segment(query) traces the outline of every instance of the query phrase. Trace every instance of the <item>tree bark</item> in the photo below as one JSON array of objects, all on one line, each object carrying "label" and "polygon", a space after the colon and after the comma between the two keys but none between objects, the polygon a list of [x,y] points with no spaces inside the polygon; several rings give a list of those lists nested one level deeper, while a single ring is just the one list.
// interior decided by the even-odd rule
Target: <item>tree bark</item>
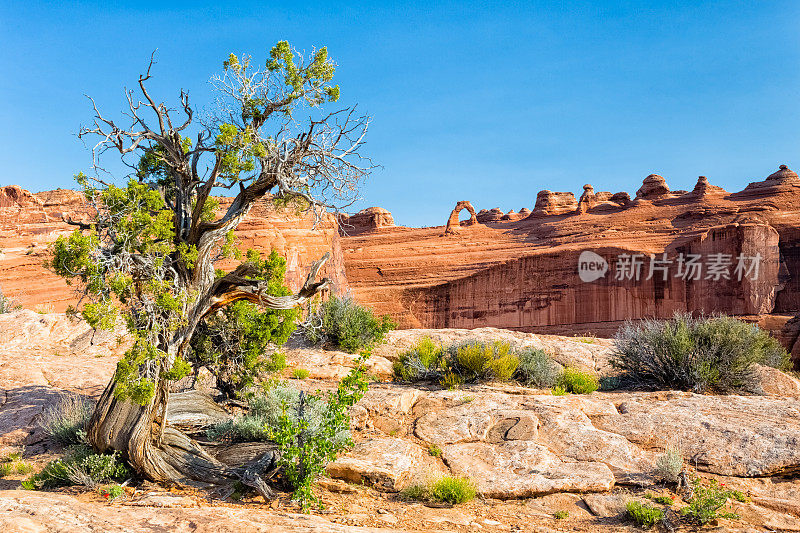
[{"label": "tree bark", "polygon": [[[273,474],[277,457],[275,451],[269,451],[263,456],[244,465],[228,465],[216,459],[199,444],[177,429],[169,425],[166,419],[169,396],[168,383],[161,368],[155,381],[155,393],[153,398],[144,406],[115,397],[116,383],[113,376],[102,395],[90,420],[87,435],[90,445],[99,452],[118,451],[139,474],[153,481],[186,484],[204,483],[224,484],[238,479],[254,487],[266,498],[272,495],[254,469],[263,468]],[[305,282],[297,295],[281,297],[262,296],[252,282],[238,291],[226,285],[222,296],[227,302],[240,299],[248,299],[268,308],[290,308],[304,302],[329,284],[328,278],[315,283],[315,277],[330,255],[326,254],[313,265]],[[196,323],[183,330],[184,335],[172,337],[171,344],[179,348],[160,347],[167,354],[175,354],[185,347]],[[205,307],[213,309],[216,302],[203,299]],[[161,364],[169,368],[174,361],[174,357],[170,357]],[[194,315],[200,318],[205,314],[196,309]]]}]

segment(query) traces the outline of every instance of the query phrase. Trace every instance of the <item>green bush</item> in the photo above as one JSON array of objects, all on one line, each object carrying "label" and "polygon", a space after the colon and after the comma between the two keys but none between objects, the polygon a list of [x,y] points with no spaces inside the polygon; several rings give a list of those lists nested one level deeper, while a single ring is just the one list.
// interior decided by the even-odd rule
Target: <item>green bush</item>
[{"label": "green bush", "polygon": [[32,490],[68,485],[81,485],[93,487],[101,483],[113,481],[122,481],[129,476],[130,472],[117,453],[109,454],[96,454],[89,448],[85,446],[75,446],[64,458],[49,462],[42,471],[32,476],[22,484],[24,488]]},{"label": "green bush", "polygon": [[560,375],[556,385],[568,393],[581,394],[588,394],[596,391],[599,387],[599,380],[595,375],[572,367],[565,367]]},{"label": "green bush", "polygon": [[[348,375],[340,381],[337,389],[322,396],[308,395],[300,393],[296,407],[290,406],[288,401],[283,401],[278,415],[277,424],[268,427],[268,438],[279,445],[279,464],[282,468],[287,480],[294,490],[293,497],[300,502],[304,511],[308,510],[312,503],[321,503],[312,490],[313,483],[324,470],[327,463],[335,458],[338,452],[351,444],[349,437],[349,409],[362,398],[368,387],[362,363],[369,357],[369,352],[364,352],[358,358],[357,367],[352,369]],[[321,410],[326,414],[321,421],[315,420],[309,415],[315,404],[323,406]]]},{"label": "green bush", "polygon": [[685,314],[676,314],[671,320],[647,320],[636,324],[628,321],[618,332],[615,339],[615,351],[612,361],[613,366],[623,371],[626,380],[637,386],[653,388],[688,390],[699,392],[709,391],[724,392],[738,391],[759,392],[759,385],[754,373],[754,363],[785,369],[789,366],[789,356],[776,339],[756,326],[730,317],[718,316],[707,318],[695,318]]},{"label": "green bush", "polygon": [[0,459],[0,478],[2,478],[14,474],[27,474],[32,471],[32,467],[22,459],[22,453],[13,453]]},{"label": "green bush", "polygon": [[429,337],[423,337],[410,349],[400,354],[399,359],[394,362],[393,366],[394,376],[397,381],[413,382],[438,379],[442,376],[441,370],[446,364],[442,347],[436,344]]},{"label": "green bush", "polygon": [[635,501],[631,501],[626,504],[627,515],[641,527],[645,528],[649,528],[661,522],[664,518],[664,513],[662,509]]},{"label": "green bush", "polygon": [[519,359],[510,344],[499,342],[487,343],[479,341],[468,341],[450,346],[444,349],[426,337],[419,340],[416,345],[401,354],[393,366],[395,380],[412,382],[427,380],[438,380],[441,385],[449,389],[457,388],[463,383],[489,380],[508,381],[513,377],[519,364]]},{"label": "green bush", "polygon": [[442,453],[442,452],[441,448],[437,445],[433,444],[428,447],[429,454],[434,457],[441,457]]},{"label": "green bush", "polygon": [[327,338],[344,350],[350,353],[355,353],[360,350],[369,348],[383,341],[386,333],[396,327],[387,314],[378,319],[370,309],[360,306],[351,297],[339,298],[333,295],[328,300],[322,303],[315,313],[310,316],[305,332],[306,340],[316,344]]},{"label": "green bush", "polygon": [[295,368],[292,372],[292,377],[296,379],[300,379],[300,380],[308,378],[310,374],[310,371],[306,369],[302,368]]},{"label": "green bush", "polygon": [[69,394],[63,396],[56,405],[44,410],[39,424],[46,435],[64,446],[79,444],[85,442],[87,428],[94,408],[94,403],[90,400],[79,395]]},{"label": "green bush", "polygon": [[745,496],[740,492],[728,490],[716,480],[712,480],[708,486],[704,486],[699,478],[694,478],[692,482],[692,496],[687,507],[681,509],[680,513],[690,521],[700,525],[704,525],[719,518],[736,519],[740,518],[737,514],[723,510],[729,499],[738,499]]},{"label": "green bush", "polygon": [[[242,392],[250,388],[265,374],[279,371],[286,367],[285,355],[273,347],[285,344],[289,337],[294,331],[299,313],[297,309],[279,310],[263,309],[247,301],[237,301],[207,318],[201,322],[191,340],[187,358],[194,368],[206,367],[215,377],[217,388],[228,398],[239,398]],[[267,280],[267,294],[275,296],[291,295],[291,291],[284,284],[286,260],[273,250],[267,260],[261,260],[254,251],[248,252],[248,260],[258,268],[258,278]]]},{"label": "green bush", "polygon": [[553,516],[554,518],[560,520],[567,519],[569,516],[569,512],[566,510],[559,510],[555,512],[554,511]]},{"label": "green bush", "polygon": [[519,381],[526,386],[538,388],[552,388],[556,383],[560,373],[560,366],[555,362],[551,358],[544,350],[532,348],[528,348],[518,352],[519,362],[516,374]]},{"label": "green bush", "polygon": [[453,504],[457,504],[469,501],[475,498],[477,491],[475,484],[472,480],[466,477],[443,476],[425,485],[414,484],[408,487],[401,492],[401,496],[407,499],[422,501],[442,502]]},{"label": "green bush", "polygon": [[[281,417],[285,408],[286,414],[292,424],[299,424],[297,417],[301,392],[284,382],[279,382],[266,389],[262,394],[253,395],[249,400],[247,413],[213,426],[207,431],[207,435],[211,440],[232,442],[269,441],[271,432],[280,427],[282,423]],[[312,395],[305,395],[304,421],[306,433],[313,436],[324,431],[325,422],[331,415],[328,404],[319,397]],[[340,446],[350,441],[349,427],[342,427],[332,438],[335,445]]]}]

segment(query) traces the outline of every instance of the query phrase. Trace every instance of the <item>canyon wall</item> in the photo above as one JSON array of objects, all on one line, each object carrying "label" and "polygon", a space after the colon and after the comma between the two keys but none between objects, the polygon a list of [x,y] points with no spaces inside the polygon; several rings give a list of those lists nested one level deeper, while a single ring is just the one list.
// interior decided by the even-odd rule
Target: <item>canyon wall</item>
[{"label": "canyon wall", "polygon": [[[48,255],[47,246],[59,236],[71,233],[75,229],[61,219],[88,220],[92,213],[81,193],[70,190],[61,190],[32,193],[13,185],[0,188],[0,288],[4,295],[30,309],[45,312],[59,312],[76,303],[75,291],[60,278],[44,268],[43,263]],[[255,205],[236,231],[241,249],[253,248],[267,254],[273,248],[287,258],[286,284],[297,290],[306,278],[308,266],[329,250],[333,254],[322,274],[332,279],[332,291],[347,292],[347,284],[336,219],[330,214],[323,215],[314,228],[315,221],[312,213],[299,211],[291,207],[276,209],[264,200]],[[225,209],[231,202],[231,198],[220,198],[220,208]],[[226,261],[217,266],[224,269],[233,267],[234,261]]]},{"label": "canyon wall", "polygon": [[[677,311],[736,314],[778,332],[800,309],[800,178],[784,165],[776,172],[736,193],[730,193],[701,176],[692,191],[671,191],[664,177],[656,174],[647,175],[633,200],[626,192],[596,192],[588,183],[578,201],[572,193],[540,191],[532,211],[526,207],[506,213],[497,208],[479,210],[476,224],[461,223],[458,231],[445,234],[442,227],[428,228],[391,227],[342,238],[348,282],[355,297],[380,313],[389,313],[404,327],[474,327],[491,326],[527,331],[612,335],[626,319],[670,316]],[[591,281],[581,280],[578,262],[583,251],[591,251],[607,263],[605,275]],[[617,278],[617,261],[624,256],[639,256],[642,279]],[[699,256],[704,266],[699,278],[676,276],[678,257]],[[659,270],[647,280],[652,255],[659,261],[665,252],[673,270],[665,278]],[[736,266],[749,267],[758,254],[759,273],[739,278]],[[713,260],[728,266],[726,275],[706,277]],[[787,345],[798,342],[800,324],[795,331],[782,334]]]}]

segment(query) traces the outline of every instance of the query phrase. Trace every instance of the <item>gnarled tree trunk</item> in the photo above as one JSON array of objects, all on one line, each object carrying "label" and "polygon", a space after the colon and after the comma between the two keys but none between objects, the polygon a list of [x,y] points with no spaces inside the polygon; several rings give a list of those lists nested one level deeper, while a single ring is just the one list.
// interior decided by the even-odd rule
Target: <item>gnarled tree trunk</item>
[{"label": "gnarled tree trunk", "polygon": [[[273,458],[264,457],[245,465],[228,465],[220,462],[184,433],[169,425],[166,418],[169,398],[168,381],[164,378],[162,367],[155,381],[155,395],[145,406],[116,398],[115,391],[117,385],[113,376],[102,395],[90,420],[87,436],[91,445],[100,452],[118,451],[139,474],[153,481],[185,484],[193,482],[220,484],[238,479],[258,489],[265,498],[271,494],[254,468],[262,470],[275,464],[274,451],[266,452]],[[221,302],[226,304],[239,299],[248,299],[268,308],[290,308],[304,302],[329,284],[328,278],[315,282],[316,275],[329,257],[328,253],[314,264],[302,288],[297,295],[278,297],[260,294],[256,287],[243,282],[236,270],[215,284],[214,296],[204,299],[194,313],[194,322],[171,340],[176,348],[162,347],[167,354],[177,354],[186,346],[196,325],[206,314],[219,307]],[[169,368],[175,360],[174,355],[161,366]]]}]

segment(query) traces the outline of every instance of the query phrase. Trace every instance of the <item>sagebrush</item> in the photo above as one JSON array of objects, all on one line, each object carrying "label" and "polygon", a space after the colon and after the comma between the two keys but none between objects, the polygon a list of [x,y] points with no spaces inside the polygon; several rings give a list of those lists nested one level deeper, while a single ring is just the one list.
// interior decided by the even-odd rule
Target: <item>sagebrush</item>
[{"label": "sagebrush", "polygon": [[327,339],[349,353],[354,353],[382,342],[386,333],[397,327],[387,314],[379,318],[369,309],[358,304],[350,297],[340,298],[332,294],[329,299],[324,302],[310,315],[305,328],[305,336],[308,341],[316,344]]},{"label": "sagebrush", "polygon": [[551,388],[556,384],[561,370],[560,365],[553,361],[549,354],[542,349],[528,348],[518,352],[519,361],[519,365],[517,369],[517,376],[520,382],[526,386],[538,388]]},{"label": "sagebrush", "polygon": [[614,367],[623,371],[625,379],[635,385],[651,388],[686,390],[697,392],[714,391],[723,393],[732,391],[759,392],[759,385],[754,372],[755,363],[786,370],[790,363],[789,355],[776,339],[756,326],[731,317],[721,316],[694,318],[687,314],[676,314],[671,320],[646,320],[639,323],[627,322],[618,332],[615,338],[615,352],[611,362]]},{"label": "sagebrush", "polygon": [[46,435],[62,445],[66,446],[83,443],[86,438],[86,432],[94,407],[94,402],[82,396],[71,394],[62,396],[55,405],[43,411],[39,424]]}]

